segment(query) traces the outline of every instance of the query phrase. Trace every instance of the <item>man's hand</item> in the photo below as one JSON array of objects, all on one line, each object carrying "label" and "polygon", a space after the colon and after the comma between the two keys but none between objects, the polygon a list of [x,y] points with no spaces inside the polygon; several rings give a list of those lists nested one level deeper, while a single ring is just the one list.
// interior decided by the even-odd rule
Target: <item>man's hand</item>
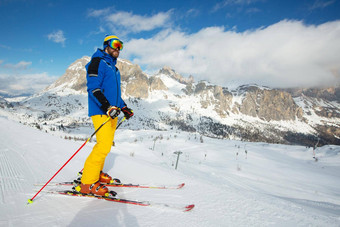
[{"label": "man's hand", "polygon": [[108,108],[107,115],[109,116],[113,119],[115,119],[120,113],[120,108],[119,108],[115,106],[111,106]]},{"label": "man's hand", "polygon": [[128,119],[134,115],[133,110],[129,108],[126,106],[122,108],[122,112],[124,113],[126,119]]}]

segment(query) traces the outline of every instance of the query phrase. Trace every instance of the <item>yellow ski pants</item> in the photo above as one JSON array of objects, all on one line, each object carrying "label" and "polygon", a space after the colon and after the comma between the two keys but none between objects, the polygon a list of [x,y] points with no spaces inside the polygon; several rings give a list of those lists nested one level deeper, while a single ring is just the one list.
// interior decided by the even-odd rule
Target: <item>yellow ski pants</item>
[{"label": "yellow ski pants", "polygon": [[[100,171],[102,171],[104,166],[105,160],[107,156],[110,151],[113,144],[115,131],[116,130],[118,118],[110,119],[96,134],[97,143],[94,146],[92,151],[86,160],[84,167],[82,176],[81,181],[84,184],[93,184],[99,180]],[[93,122],[95,130],[96,130],[107,120],[108,116],[106,115],[95,115],[91,117]]]}]

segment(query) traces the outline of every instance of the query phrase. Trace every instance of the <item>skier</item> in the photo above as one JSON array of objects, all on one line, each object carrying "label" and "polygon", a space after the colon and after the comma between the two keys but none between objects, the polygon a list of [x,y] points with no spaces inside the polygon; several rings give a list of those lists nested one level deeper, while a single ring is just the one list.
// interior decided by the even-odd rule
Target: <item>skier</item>
[{"label": "skier", "polygon": [[111,149],[113,142],[119,114],[122,110],[127,120],[134,115],[132,109],[128,108],[126,104],[121,97],[120,78],[120,73],[116,65],[117,59],[123,47],[123,42],[117,36],[109,35],[104,38],[103,46],[103,50],[99,49],[93,54],[90,62],[86,65],[87,75],[88,106],[89,114],[92,120],[95,129],[101,126],[109,116],[111,119],[96,133],[97,142],[92,151],[85,162],[80,184],[75,189],[79,192],[85,194],[91,194],[103,196],[109,191],[104,184],[109,183],[114,183],[112,177],[102,171],[104,166],[105,160]]}]

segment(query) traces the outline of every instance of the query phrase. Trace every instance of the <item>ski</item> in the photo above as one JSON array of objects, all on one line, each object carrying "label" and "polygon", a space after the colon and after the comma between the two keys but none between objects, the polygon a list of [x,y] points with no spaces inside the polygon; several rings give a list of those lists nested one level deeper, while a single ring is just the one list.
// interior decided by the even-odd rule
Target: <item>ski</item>
[{"label": "ski", "polygon": [[[155,189],[180,189],[184,187],[186,183],[182,183],[177,185],[151,185],[135,184],[127,183],[129,184],[119,183],[113,183],[111,184],[104,184],[105,186],[110,187],[119,187],[136,188]],[[52,182],[47,186],[73,186],[74,184],[74,182]],[[41,186],[44,184],[36,183],[38,184],[33,184],[36,186]]]},{"label": "ski", "polygon": [[113,202],[128,204],[142,206],[146,206],[162,208],[166,208],[170,209],[179,210],[185,212],[192,210],[195,206],[194,204],[186,205],[177,204],[157,203],[149,201],[143,201],[124,199],[111,196],[102,196],[83,194],[75,191],[69,190],[65,190],[57,191],[59,190],[55,191],[43,191],[43,192],[52,194],[56,194],[69,196],[80,197],[92,198],[101,199],[108,201]]}]

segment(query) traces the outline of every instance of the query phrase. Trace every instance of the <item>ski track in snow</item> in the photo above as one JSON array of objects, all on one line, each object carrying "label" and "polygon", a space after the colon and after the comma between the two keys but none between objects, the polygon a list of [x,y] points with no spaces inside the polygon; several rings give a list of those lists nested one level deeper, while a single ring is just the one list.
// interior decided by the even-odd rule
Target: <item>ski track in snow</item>
[{"label": "ski track in snow", "polygon": [[0,180],[1,188],[0,186],[1,197],[1,201],[4,205],[6,202],[6,197],[11,193],[18,193],[24,191],[22,186],[25,181],[25,175],[24,173],[26,165],[22,158],[14,149],[7,146],[1,141],[2,145],[0,151],[0,164],[1,162],[0,171]]}]

